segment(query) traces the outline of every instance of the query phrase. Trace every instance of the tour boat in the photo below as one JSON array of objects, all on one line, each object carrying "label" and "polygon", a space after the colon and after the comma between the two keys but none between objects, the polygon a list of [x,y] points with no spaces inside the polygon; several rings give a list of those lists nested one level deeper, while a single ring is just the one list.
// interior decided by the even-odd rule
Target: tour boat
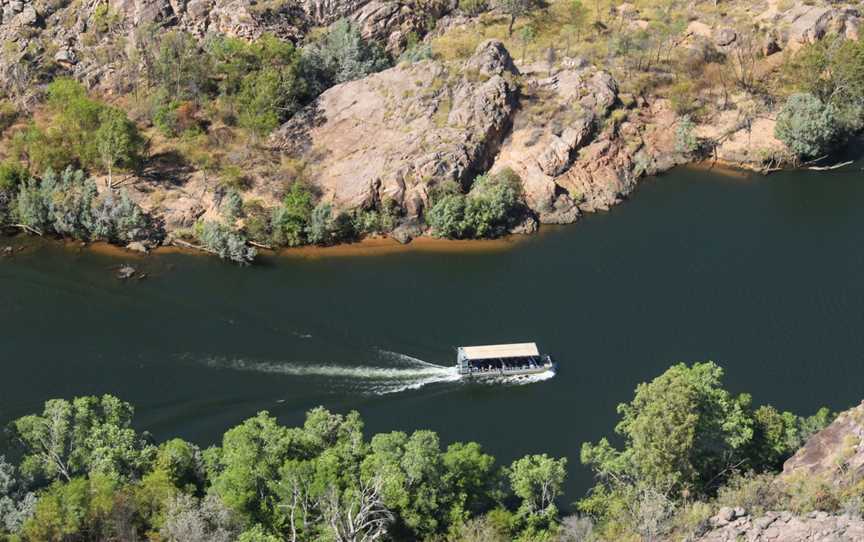
[{"label": "tour boat", "polygon": [[458,347],[456,368],[459,375],[474,377],[525,375],[554,371],[556,367],[550,355],[541,355],[535,343],[518,343],[478,346],[466,346]]}]

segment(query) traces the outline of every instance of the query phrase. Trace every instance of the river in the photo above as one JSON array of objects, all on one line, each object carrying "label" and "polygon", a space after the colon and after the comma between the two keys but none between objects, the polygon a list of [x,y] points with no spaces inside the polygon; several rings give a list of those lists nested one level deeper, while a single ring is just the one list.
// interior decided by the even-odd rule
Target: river
[{"label": "river", "polygon": [[[162,438],[180,436],[208,446],[230,427],[263,409],[287,424],[301,423],[304,411],[319,404],[342,413],[356,408],[367,422],[367,433],[428,428],[440,433],[443,443],[475,439],[504,463],[526,453],[544,452],[570,458],[567,501],[575,500],[591,485],[590,473],[578,463],[580,443],[613,434],[617,403],[631,399],[634,388],[679,361],[715,360],[726,369],[729,389],[752,393],[754,400],[807,415],[823,405],[842,410],[864,398],[864,310],[864,176],[857,166],[838,172],[731,176],[684,168],[644,182],[630,201],[609,212],[589,216],[576,226],[546,228],[543,233],[505,247],[477,245],[477,250],[407,251],[375,256],[272,257],[251,268],[241,268],[207,257],[171,253],[133,259],[18,237],[0,243],[27,246],[25,251],[0,259],[0,423],[40,409],[44,399],[111,392],[136,405],[136,426]],[[456,345],[534,341],[561,364],[554,379],[528,383],[469,384],[455,380],[450,370]],[[111,268],[128,259],[149,275],[145,280],[124,282],[114,279]]]}]

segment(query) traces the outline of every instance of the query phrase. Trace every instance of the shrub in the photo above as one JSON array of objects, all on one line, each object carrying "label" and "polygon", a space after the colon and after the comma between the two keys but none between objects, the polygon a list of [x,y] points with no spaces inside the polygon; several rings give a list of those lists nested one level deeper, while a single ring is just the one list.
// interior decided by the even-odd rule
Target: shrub
[{"label": "shrub", "polygon": [[247,239],[242,233],[238,232],[219,222],[207,221],[196,224],[196,236],[206,249],[216,254],[221,258],[245,265],[253,261],[257,253],[253,247],[247,246]]},{"label": "shrub", "polygon": [[249,239],[264,243],[270,243],[272,238],[271,221],[271,214],[270,210],[266,209],[259,200],[244,202],[242,212],[244,216],[244,229]]},{"label": "shrub", "polygon": [[0,99],[0,136],[4,133],[6,129],[12,125],[18,117],[18,109],[11,100]]},{"label": "shrub", "polygon": [[803,93],[791,95],[778,115],[774,135],[785,144],[791,152],[800,157],[817,157],[830,150],[832,146],[839,140],[841,135],[834,106],[824,103],[812,94]]},{"label": "shrub", "polygon": [[697,138],[695,134],[695,125],[689,115],[685,115],[678,122],[675,129],[676,143],[675,142],[676,151],[689,154],[695,152],[699,146]]},{"label": "shrub", "polygon": [[273,210],[270,223],[272,232],[273,242],[279,245],[298,246],[307,243],[307,231],[313,210],[312,195],[308,188],[300,182],[294,182],[285,196],[281,205]]},{"label": "shrub", "polygon": [[25,181],[28,176],[25,168],[20,163],[15,160],[6,160],[0,163],[0,192],[11,192],[17,189],[19,185]]},{"label": "shrub", "polygon": [[110,190],[99,197],[94,181],[84,175],[83,171],[77,171],[69,167],[59,176],[49,169],[41,179],[31,178],[20,185],[16,205],[17,218],[20,223],[36,229],[82,240],[103,240],[111,242],[124,242],[158,236],[162,233],[152,228],[149,218],[124,190],[119,196]]},{"label": "shrub", "polygon": [[435,230],[435,235],[450,238],[472,238],[497,237],[505,234],[523,210],[521,199],[521,188],[518,176],[509,169],[493,175],[482,175],[476,178],[472,188],[467,196],[452,192],[433,198],[434,204],[427,217],[428,222]]},{"label": "shrub", "polygon": [[742,507],[754,516],[760,515],[767,511],[781,509],[785,507],[784,503],[786,496],[780,486],[774,482],[775,475],[771,474],[758,474],[751,472],[737,475],[731,478],[719,489],[716,500],[717,506]]},{"label": "shrub", "polygon": [[328,203],[319,203],[312,211],[309,217],[309,222],[305,231],[308,237],[309,242],[315,244],[328,244],[333,241],[333,231],[335,227],[335,223],[332,210],[332,206]]},{"label": "shrub", "polygon": [[346,19],[341,19],[332,25],[327,33],[320,39],[305,47],[302,52],[302,69],[314,96],[333,85],[361,78],[389,67],[390,63],[382,48],[377,43],[365,41],[357,27]]},{"label": "shrub", "polygon": [[243,215],[243,199],[237,191],[232,189],[225,195],[222,201],[221,208],[222,214],[227,220],[232,222]]}]

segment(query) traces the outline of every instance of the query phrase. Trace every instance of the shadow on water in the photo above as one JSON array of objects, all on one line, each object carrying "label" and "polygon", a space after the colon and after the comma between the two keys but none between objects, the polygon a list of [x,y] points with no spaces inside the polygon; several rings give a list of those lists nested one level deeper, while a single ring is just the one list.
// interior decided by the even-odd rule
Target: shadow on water
[{"label": "shadow on water", "polygon": [[[265,265],[245,269],[205,257],[170,252],[133,261],[149,275],[145,281],[123,282],[113,278],[114,255],[15,237],[10,242],[28,247],[0,260],[0,279],[7,287],[0,294],[0,423],[39,409],[46,398],[111,392],[135,404],[137,425],[161,438],[178,435],[208,446],[230,427],[261,410],[269,410],[287,424],[301,423],[304,411],[319,404],[338,411],[359,410],[369,433],[424,428],[438,431],[444,443],[476,439],[503,464],[526,453],[544,452],[570,458],[568,500],[578,498],[591,483],[590,473],[577,464],[581,443],[613,434],[617,403],[631,399],[634,387],[679,361],[715,360],[725,368],[730,390],[751,393],[756,404],[768,403],[807,415],[823,404],[838,410],[861,400],[864,305],[864,212],[864,179],[858,165],[833,172],[785,172],[736,179],[705,170],[683,169],[644,182],[632,199],[613,211],[588,216],[577,226],[552,228],[500,251],[397,250],[372,258],[347,253],[339,257],[265,257]],[[557,377],[528,385],[487,385],[459,381],[451,370],[457,345],[534,341],[561,364]]]}]

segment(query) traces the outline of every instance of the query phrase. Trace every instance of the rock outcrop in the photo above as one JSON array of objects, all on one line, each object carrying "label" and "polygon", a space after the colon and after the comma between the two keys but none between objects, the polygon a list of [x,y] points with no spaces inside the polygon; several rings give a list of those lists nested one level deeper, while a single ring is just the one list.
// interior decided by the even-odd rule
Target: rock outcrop
[{"label": "rock outcrop", "polygon": [[606,119],[610,111],[618,102],[618,84],[608,73],[574,60],[572,66],[550,74],[544,70],[528,67],[524,86],[527,90],[515,119],[513,131],[505,142],[492,170],[510,168],[521,177],[528,206],[537,213],[542,223],[560,224],[573,222],[584,212],[609,209],[633,190],[640,175],[666,169],[687,159],[676,153],[670,130],[657,130],[657,123],[674,124],[674,115],[661,104],[618,110],[623,119]]},{"label": "rock outcrop", "polygon": [[395,0],[307,0],[301,4],[311,26],[323,26],[328,25],[342,18],[346,18],[358,24],[364,37],[375,39],[386,45],[387,50],[394,53],[402,51],[407,43],[408,37],[412,33],[418,36],[424,35],[429,18],[436,20],[457,8],[458,0]]},{"label": "rock outcrop", "polygon": [[796,516],[789,512],[769,512],[759,517],[752,517],[740,509],[723,508],[711,520],[711,526],[707,532],[693,541],[696,542],[858,542],[864,539],[864,519],[844,515],[831,515],[824,512],[816,512],[801,516]]},{"label": "rock outcrop", "polygon": [[324,198],[341,209],[368,206],[389,198],[401,205],[410,218],[419,216],[428,202],[430,191],[443,182],[450,181],[467,186],[474,177],[488,168],[509,128],[517,102],[517,72],[509,54],[500,42],[491,40],[480,44],[474,54],[457,73],[441,63],[426,61],[408,66],[399,66],[362,79],[338,85],[323,93],[317,101],[277,130],[269,140],[270,146],[290,153],[308,164],[313,182],[322,192]]},{"label": "rock outcrop", "polygon": [[827,427],[813,436],[796,454],[786,461],[780,479],[789,479],[799,475],[819,476],[835,485],[851,485],[864,478],[864,401],[856,407],[843,412]]}]

